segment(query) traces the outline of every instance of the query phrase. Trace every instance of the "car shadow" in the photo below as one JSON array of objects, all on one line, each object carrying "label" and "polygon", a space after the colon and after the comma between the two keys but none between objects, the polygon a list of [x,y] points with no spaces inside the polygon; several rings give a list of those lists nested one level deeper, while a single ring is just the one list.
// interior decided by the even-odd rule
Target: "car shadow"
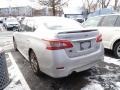
[{"label": "car shadow", "polygon": [[[12,54],[17,57],[15,57],[16,62],[20,69],[27,82],[31,89],[32,90],[79,90],[90,83],[89,79],[87,78],[92,75],[91,74],[92,69],[91,69],[84,71],[78,73],[74,72],[70,75],[66,77],[62,78],[53,78],[43,73],[38,76],[35,75],[32,70],[30,64],[21,54],[21,53],[14,51],[13,50]],[[20,56],[17,56],[18,55]]]},{"label": "car shadow", "polygon": [[89,70],[83,71],[78,73],[74,72],[70,75],[66,77],[60,78],[53,78],[45,74],[43,74],[39,76],[38,76],[40,80],[44,81],[48,80],[47,81],[49,80],[50,82],[48,83],[52,85],[50,85],[51,89],[52,90],[79,90],[86,85],[90,83],[90,81],[86,78],[92,75],[91,74],[90,69]]}]

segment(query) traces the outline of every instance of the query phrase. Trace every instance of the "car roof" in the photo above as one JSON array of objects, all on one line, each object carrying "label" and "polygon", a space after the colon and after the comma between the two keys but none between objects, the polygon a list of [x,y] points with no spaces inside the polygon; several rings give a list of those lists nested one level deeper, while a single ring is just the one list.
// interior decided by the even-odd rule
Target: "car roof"
[{"label": "car roof", "polygon": [[120,15],[119,13],[117,14],[107,14],[101,15],[90,17],[88,19],[90,18],[99,17],[109,16],[114,15]]},{"label": "car roof", "polygon": [[62,19],[60,17],[52,16],[43,16],[41,17],[34,17],[32,18],[36,21],[40,21],[39,20],[43,22],[50,21],[54,21],[52,20],[57,21],[58,19]]},{"label": "car roof", "polygon": [[60,21],[61,23],[64,22],[72,22],[80,24],[78,23],[80,22],[75,21],[75,20],[63,17],[53,16],[40,16],[36,17],[27,17],[25,18],[27,22],[28,19],[28,21],[32,20],[37,24],[49,22],[50,23],[51,21],[51,23]]},{"label": "car roof", "polygon": [[27,17],[24,19],[28,19],[38,21],[39,19],[39,22],[44,21],[51,21],[56,20],[54,21],[66,19],[67,21],[67,19],[70,20],[68,18],[55,16],[37,16],[39,17],[35,16],[37,17]]},{"label": "car roof", "polygon": [[[23,20],[23,24],[26,24],[27,21],[30,21],[28,22],[28,24],[32,22],[29,22],[32,21],[33,21],[34,25],[38,27],[42,27],[43,26],[44,27],[46,25],[51,25],[49,26],[53,25],[57,24],[55,25],[64,24],[70,25],[71,23],[71,26],[74,25],[78,27],[79,25],[79,28],[83,28],[80,24],[80,23],[72,19],[67,18],[63,17],[53,16],[40,16],[38,17],[28,17],[24,18],[26,19],[24,22]],[[68,22],[69,22],[69,23],[68,24]]]}]

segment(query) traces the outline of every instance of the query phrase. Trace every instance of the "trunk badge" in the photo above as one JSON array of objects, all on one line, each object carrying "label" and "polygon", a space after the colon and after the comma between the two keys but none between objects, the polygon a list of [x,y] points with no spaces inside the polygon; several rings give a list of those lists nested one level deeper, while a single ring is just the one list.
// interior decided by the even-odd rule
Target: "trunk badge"
[{"label": "trunk badge", "polygon": [[90,35],[85,35],[85,37],[88,37]]}]

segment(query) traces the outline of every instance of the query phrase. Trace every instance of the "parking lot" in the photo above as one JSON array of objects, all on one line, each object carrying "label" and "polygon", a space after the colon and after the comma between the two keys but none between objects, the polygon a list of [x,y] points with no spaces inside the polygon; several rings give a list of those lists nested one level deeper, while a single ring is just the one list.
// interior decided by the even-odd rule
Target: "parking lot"
[{"label": "parking lot", "polygon": [[113,55],[110,50],[105,50],[105,54],[104,61],[100,63],[96,66],[89,70],[77,73],[74,73],[68,76],[68,77],[57,79],[52,78],[44,74],[40,75],[41,76],[36,76],[31,69],[31,67],[28,61],[18,52],[17,52],[13,49],[12,36],[13,32],[2,31],[4,32],[0,32],[0,46],[1,46],[5,49],[6,53],[11,53],[16,63],[24,77],[24,78],[29,86],[31,90],[120,90],[120,61],[119,59],[115,59]]}]

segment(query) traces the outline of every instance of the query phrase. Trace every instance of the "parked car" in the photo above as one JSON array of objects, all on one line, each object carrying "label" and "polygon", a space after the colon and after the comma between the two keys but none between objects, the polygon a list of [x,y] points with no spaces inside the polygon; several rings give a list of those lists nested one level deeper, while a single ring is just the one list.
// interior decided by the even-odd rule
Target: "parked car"
[{"label": "parked car", "polygon": [[21,24],[25,17],[23,16],[18,16],[16,17],[18,22]]},{"label": "parked car", "polygon": [[88,13],[88,11],[87,11],[83,8],[72,8],[74,7],[70,8],[71,7],[67,8],[63,8],[63,15],[62,16],[64,17],[73,19],[81,23],[85,21],[87,17]]},{"label": "parked car", "polygon": [[94,12],[90,13],[88,16],[88,18],[95,16],[103,15],[108,14],[116,14],[117,12],[116,13],[112,7],[107,7],[109,8],[102,8],[98,9]]},{"label": "parked car", "polygon": [[20,25],[16,18],[10,17],[8,19],[7,17],[3,24],[7,30],[15,30],[19,29]]},{"label": "parked car", "polygon": [[90,18],[82,24],[84,25],[82,26],[87,27],[97,27],[98,29],[101,33],[103,37],[103,41],[104,47],[113,51],[115,56],[118,58],[120,58],[120,14],[108,14],[110,15],[105,15],[93,17]]},{"label": "parked car", "polygon": [[96,29],[85,29],[78,23],[80,22],[74,21],[74,20],[62,17],[53,17],[47,16],[49,17],[41,17],[25,18],[25,19],[22,24],[22,31],[20,32],[15,32],[13,36],[13,38],[14,46],[15,50],[19,50],[24,57],[28,60],[29,60],[34,73],[38,75],[41,72],[39,71],[43,72],[52,77],[57,78],[68,76],[70,74],[75,71],[78,72],[89,69],[99,62],[101,62],[103,59],[104,51],[102,43],[101,44],[102,39],[101,35],[99,33]]}]

